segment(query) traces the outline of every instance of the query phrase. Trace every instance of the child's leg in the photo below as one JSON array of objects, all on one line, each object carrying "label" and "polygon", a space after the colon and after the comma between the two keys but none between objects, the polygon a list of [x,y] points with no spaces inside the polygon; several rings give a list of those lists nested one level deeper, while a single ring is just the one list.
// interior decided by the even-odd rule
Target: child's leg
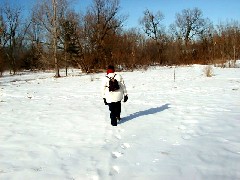
[{"label": "child's leg", "polygon": [[121,102],[120,101],[116,103],[116,116],[118,120],[120,120],[121,108]]},{"label": "child's leg", "polygon": [[112,102],[114,103],[109,103],[110,117],[111,121],[111,125],[113,126],[117,126],[116,111],[116,103]]}]

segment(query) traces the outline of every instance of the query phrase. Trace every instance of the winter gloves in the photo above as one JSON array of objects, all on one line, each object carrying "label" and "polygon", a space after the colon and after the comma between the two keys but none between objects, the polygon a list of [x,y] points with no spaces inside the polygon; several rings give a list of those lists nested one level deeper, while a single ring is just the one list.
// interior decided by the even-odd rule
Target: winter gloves
[{"label": "winter gloves", "polygon": [[106,98],[103,98],[105,106],[106,105],[108,105],[108,104],[106,100]]},{"label": "winter gloves", "polygon": [[128,99],[128,95],[125,95],[124,97],[124,101],[122,102],[127,102]]}]

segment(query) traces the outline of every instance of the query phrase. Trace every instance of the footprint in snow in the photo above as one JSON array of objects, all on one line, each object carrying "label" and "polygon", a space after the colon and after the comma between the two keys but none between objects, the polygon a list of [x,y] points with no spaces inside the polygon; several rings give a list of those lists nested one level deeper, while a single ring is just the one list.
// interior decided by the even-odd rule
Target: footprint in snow
[{"label": "footprint in snow", "polygon": [[112,152],[112,157],[116,159],[117,158],[121,157],[123,154],[119,152]]},{"label": "footprint in snow", "polygon": [[167,139],[161,137],[158,139],[164,142],[168,141],[167,140]]},{"label": "footprint in snow", "polygon": [[182,125],[181,125],[177,128],[181,130],[186,130],[188,128],[186,126]]},{"label": "footprint in snow", "polygon": [[122,149],[126,149],[130,147],[131,146],[127,143],[123,143],[121,146]]},{"label": "footprint in snow", "polygon": [[176,141],[174,144],[171,145],[176,146],[182,145],[180,143]]},{"label": "footprint in snow", "polygon": [[183,134],[182,139],[187,140],[191,139],[191,136],[187,134],[185,135],[184,136]]},{"label": "footprint in snow", "polygon": [[121,135],[120,134],[116,134],[115,137],[120,140],[121,139]]},{"label": "footprint in snow", "polygon": [[118,130],[119,133],[126,131],[124,129],[120,128]]},{"label": "footprint in snow", "polygon": [[119,174],[119,167],[117,166],[113,166],[110,171],[109,174],[109,175],[113,176],[117,174]]},{"label": "footprint in snow", "polygon": [[109,139],[105,139],[105,143],[109,143],[111,141]]},{"label": "footprint in snow", "polygon": [[5,173],[5,171],[0,169],[0,173]]},{"label": "footprint in snow", "polygon": [[157,158],[155,159],[151,162],[155,163],[159,161],[159,159]]}]

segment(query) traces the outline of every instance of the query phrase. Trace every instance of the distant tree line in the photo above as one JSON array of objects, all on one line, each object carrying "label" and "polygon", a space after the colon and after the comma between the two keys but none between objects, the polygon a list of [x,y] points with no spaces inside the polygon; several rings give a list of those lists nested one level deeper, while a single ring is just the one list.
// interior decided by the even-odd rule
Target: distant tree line
[{"label": "distant tree line", "polygon": [[[140,18],[139,24],[142,29],[134,28],[126,30],[122,27],[128,16],[120,15],[120,4],[119,0],[93,0],[91,5],[84,13],[73,10],[72,5],[69,0],[56,0],[55,4],[50,0],[41,0],[35,5],[28,16],[24,15],[21,7],[13,7],[6,3],[0,9],[0,74],[7,69],[13,74],[22,69],[35,70],[42,70],[58,68],[66,68],[66,74],[68,67],[75,67],[79,68],[84,72],[95,72],[101,69],[105,69],[108,64],[113,64],[122,69],[134,69],[151,65],[183,65],[196,63],[201,64],[206,64],[223,63],[227,60],[235,60],[240,58],[240,26],[239,21],[235,20],[214,25],[208,18],[204,18],[201,10],[197,8],[181,10],[183,11],[176,14],[176,20],[167,28],[163,25],[164,15],[159,11],[155,13],[147,9],[145,10]],[[54,52],[55,46],[57,62],[54,61]],[[54,5],[56,9],[56,18],[54,18]]]}]

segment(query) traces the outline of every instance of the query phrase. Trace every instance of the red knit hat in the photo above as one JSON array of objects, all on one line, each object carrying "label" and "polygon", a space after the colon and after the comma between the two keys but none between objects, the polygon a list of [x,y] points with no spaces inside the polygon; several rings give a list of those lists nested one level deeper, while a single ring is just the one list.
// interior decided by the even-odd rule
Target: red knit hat
[{"label": "red knit hat", "polygon": [[114,73],[114,69],[107,69],[107,74],[112,73]]},{"label": "red knit hat", "polygon": [[114,73],[115,72],[114,67],[115,66],[109,65],[107,70],[107,74],[112,73]]}]

